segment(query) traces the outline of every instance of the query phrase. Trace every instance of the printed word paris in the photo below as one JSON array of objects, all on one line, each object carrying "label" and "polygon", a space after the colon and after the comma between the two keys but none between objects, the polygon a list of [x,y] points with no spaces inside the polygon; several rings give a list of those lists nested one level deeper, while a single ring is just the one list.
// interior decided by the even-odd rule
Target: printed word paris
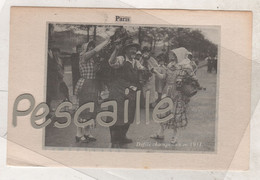
[{"label": "printed word paris", "polygon": [[115,19],[115,21],[120,22],[130,22],[130,17],[126,16],[116,16]]}]

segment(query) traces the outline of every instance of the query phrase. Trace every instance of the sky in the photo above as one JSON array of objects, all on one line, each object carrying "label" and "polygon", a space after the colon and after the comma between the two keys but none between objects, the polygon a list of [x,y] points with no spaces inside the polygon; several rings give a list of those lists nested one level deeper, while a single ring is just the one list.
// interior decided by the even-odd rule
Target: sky
[{"label": "sky", "polygon": [[205,39],[206,38],[212,42],[216,44],[219,44],[220,42],[220,29],[218,28],[204,28],[199,30],[201,30],[201,32],[205,35]]}]

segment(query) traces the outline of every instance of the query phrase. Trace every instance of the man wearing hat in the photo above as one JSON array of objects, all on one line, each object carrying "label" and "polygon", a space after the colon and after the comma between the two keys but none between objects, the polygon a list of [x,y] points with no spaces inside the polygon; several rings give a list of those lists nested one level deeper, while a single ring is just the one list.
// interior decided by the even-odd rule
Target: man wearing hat
[{"label": "man wearing hat", "polygon": [[[117,101],[117,120],[115,124],[110,127],[110,131],[112,148],[116,148],[123,144],[132,143],[132,139],[128,139],[126,135],[130,126],[134,122],[136,99],[136,90],[140,89],[139,76],[139,70],[144,69],[138,60],[135,59],[136,53],[139,48],[140,47],[138,43],[134,43],[132,38],[127,39],[123,48],[121,44],[116,45],[115,49],[111,55],[109,60],[109,64],[112,68],[116,69],[116,73],[115,77],[111,83],[110,88],[110,92],[109,99]],[[127,98],[129,100],[128,107],[128,113],[127,117],[129,122],[124,122],[125,117],[124,116],[124,103]],[[122,48],[122,56],[118,56],[119,52]]]}]

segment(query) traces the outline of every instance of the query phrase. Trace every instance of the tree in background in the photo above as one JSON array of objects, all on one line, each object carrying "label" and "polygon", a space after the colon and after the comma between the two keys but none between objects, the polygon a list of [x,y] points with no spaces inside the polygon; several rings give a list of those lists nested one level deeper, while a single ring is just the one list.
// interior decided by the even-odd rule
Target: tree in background
[{"label": "tree in background", "polygon": [[[172,49],[180,47],[184,47],[193,53],[201,59],[208,55],[216,56],[217,52],[217,45],[206,39],[203,33],[198,29],[174,27],[163,27],[125,26],[125,27],[130,35],[137,39],[141,47],[146,46],[150,47],[153,54],[158,54],[162,49],[166,49],[167,52]],[[57,43],[61,44],[65,49],[69,49],[69,45],[70,46],[87,42],[91,39],[96,41],[97,43],[101,41],[105,38],[112,35],[119,26],[103,25],[62,24],[54,24],[63,30],[60,31],[61,36],[56,33],[49,34],[49,36],[56,37]],[[51,27],[51,23],[49,27]]]},{"label": "tree in background", "polygon": [[198,54],[199,58],[203,58],[209,54],[213,56],[215,56],[217,53],[217,45],[206,39],[202,32],[199,30],[193,30],[189,28],[177,28],[177,31],[167,32],[169,33],[171,38],[170,42],[170,49],[172,49],[180,47],[184,47],[190,51],[193,52],[195,52],[195,54]]},{"label": "tree in background", "polygon": [[139,27],[138,38],[140,44],[149,44],[150,47],[153,53],[155,53],[157,44],[159,48],[166,49],[167,53],[169,50],[181,47],[184,47],[195,54],[199,56],[199,58],[204,58],[207,54],[211,54],[213,56],[217,54],[217,45],[206,39],[202,32],[199,30],[195,30],[190,28],[186,28],[164,27]]}]

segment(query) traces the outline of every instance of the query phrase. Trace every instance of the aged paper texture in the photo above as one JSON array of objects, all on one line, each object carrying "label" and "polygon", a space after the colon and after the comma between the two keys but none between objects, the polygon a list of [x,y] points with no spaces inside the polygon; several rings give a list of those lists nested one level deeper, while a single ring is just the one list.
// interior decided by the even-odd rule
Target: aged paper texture
[{"label": "aged paper texture", "polygon": [[[7,162],[11,165],[21,165],[87,167],[183,169],[247,170],[249,162],[249,125],[250,117],[252,16],[251,12],[223,11],[154,10],[111,9],[57,8],[11,7],[10,38],[8,130],[8,149]],[[46,158],[37,157],[37,154]]]}]

